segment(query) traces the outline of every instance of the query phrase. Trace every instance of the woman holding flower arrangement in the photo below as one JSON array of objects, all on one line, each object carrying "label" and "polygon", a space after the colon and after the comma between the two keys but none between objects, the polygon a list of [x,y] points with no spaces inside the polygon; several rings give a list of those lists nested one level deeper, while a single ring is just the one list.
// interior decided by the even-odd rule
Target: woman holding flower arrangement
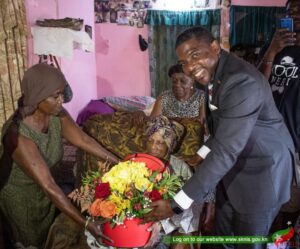
[{"label": "woman holding flower arrangement", "polygon": [[93,139],[80,130],[69,115],[63,108],[62,103],[72,100],[65,95],[67,82],[62,72],[51,66],[44,64],[37,64],[26,71],[21,83],[22,97],[19,101],[18,109],[3,127],[0,151],[0,214],[3,221],[4,235],[7,248],[23,247],[38,248],[43,248],[47,237],[48,231],[56,216],[56,207],[79,224],[82,228],[86,227],[95,238],[99,239],[103,236],[97,222],[88,222],[65,196],[63,192],[55,182],[49,170],[58,165],[62,157],[63,152],[62,141],[62,136],[73,144],[100,158],[107,159],[113,163],[118,162],[118,158],[105,149]]}]

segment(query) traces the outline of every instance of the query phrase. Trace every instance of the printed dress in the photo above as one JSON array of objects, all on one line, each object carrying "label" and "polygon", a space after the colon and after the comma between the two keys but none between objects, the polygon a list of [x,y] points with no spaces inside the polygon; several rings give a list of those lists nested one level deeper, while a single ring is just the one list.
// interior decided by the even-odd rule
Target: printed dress
[{"label": "printed dress", "polygon": [[188,100],[184,101],[180,101],[176,99],[171,89],[163,92],[162,95],[162,115],[166,116],[169,118],[193,118],[199,116],[199,108],[201,104],[205,103],[205,95],[203,91],[196,89],[196,91]]}]

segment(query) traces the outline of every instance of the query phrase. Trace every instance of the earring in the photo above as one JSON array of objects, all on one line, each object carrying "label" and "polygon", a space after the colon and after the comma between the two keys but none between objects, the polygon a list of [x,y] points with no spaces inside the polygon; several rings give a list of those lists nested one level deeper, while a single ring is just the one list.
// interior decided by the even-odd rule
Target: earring
[{"label": "earring", "polygon": [[191,90],[192,89],[195,87],[191,86]]}]

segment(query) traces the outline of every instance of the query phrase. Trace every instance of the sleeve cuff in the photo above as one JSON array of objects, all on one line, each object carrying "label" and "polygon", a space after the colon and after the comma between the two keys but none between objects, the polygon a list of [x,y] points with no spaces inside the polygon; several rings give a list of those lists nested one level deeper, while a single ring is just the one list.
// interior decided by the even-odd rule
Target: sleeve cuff
[{"label": "sleeve cuff", "polygon": [[182,189],[181,191],[177,193],[174,197],[174,201],[183,209],[187,209],[191,206],[194,201],[195,200],[192,200],[189,196],[188,197]]},{"label": "sleeve cuff", "polygon": [[210,148],[206,147],[208,146],[203,145],[197,152],[197,153],[201,158],[205,159],[206,157],[210,152],[211,151]]}]

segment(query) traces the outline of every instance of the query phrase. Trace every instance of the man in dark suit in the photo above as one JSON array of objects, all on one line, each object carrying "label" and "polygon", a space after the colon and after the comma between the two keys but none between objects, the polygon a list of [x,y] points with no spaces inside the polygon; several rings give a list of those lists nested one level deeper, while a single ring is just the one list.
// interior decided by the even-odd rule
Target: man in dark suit
[{"label": "man in dark suit", "polygon": [[[146,221],[163,219],[188,208],[194,201],[202,202],[208,191],[217,185],[216,214],[216,230],[218,235],[267,235],[272,222],[282,204],[289,200],[292,175],[292,157],[291,153],[294,149],[292,140],[280,114],[275,105],[269,85],[264,76],[248,63],[222,50],[217,40],[205,29],[201,27],[195,27],[185,31],[177,37],[176,52],[185,73],[193,78],[202,85],[212,87],[212,98],[209,97],[210,120],[211,136],[198,152],[197,160],[200,164],[192,178],[187,182],[171,202],[163,200],[152,203],[153,211],[146,217]],[[236,245],[235,248],[261,248],[265,245],[255,244],[253,245]],[[234,247],[229,245],[224,245],[225,249]]]}]

